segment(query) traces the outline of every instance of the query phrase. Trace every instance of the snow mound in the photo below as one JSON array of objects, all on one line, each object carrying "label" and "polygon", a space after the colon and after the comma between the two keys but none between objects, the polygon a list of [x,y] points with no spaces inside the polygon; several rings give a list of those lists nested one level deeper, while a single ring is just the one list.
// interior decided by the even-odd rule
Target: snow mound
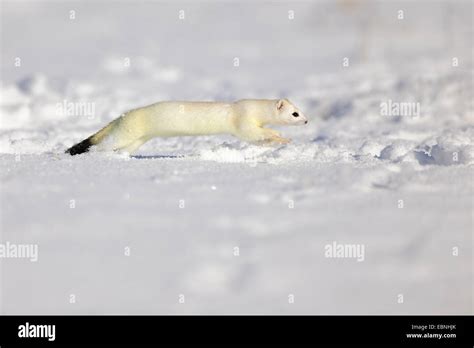
[{"label": "snow mound", "polygon": [[466,165],[474,164],[474,147],[471,140],[474,135],[474,127],[470,127],[466,129],[458,131],[449,131],[440,136],[429,139],[422,144],[416,152],[416,156],[420,163],[424,165],[432,164],[433,165],[442,165],[447,166],[451,165],[468,164]]},{"label": "snow mound", "polygon": [[385,147],[381,152],[379,158],[385,160],[391,160],[389,161],[395,162],[399,161],[409,153],[413,148],[413,144],[407,141],[396,141],[396,142]]}]

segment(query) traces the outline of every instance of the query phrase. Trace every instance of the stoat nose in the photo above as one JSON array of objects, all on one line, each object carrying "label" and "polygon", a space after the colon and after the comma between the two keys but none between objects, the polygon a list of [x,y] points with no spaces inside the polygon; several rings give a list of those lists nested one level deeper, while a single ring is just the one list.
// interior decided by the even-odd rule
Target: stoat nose
[{"label": "stoat nose", "polygon": [[308,122],[308,120],[305,120],[305,124],[309,123]]}]

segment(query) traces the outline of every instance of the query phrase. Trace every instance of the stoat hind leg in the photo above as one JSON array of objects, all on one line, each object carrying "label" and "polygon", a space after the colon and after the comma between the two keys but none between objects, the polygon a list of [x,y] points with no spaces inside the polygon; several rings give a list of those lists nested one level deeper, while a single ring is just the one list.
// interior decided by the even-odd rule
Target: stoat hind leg
[{"label": "stoat hind leg", "polygon": [[131,154],[134,152],[145,143],[145,140],[141,139],[138,139],[124,146],[116,148],[113,150],[120,152],[125,152]]}]

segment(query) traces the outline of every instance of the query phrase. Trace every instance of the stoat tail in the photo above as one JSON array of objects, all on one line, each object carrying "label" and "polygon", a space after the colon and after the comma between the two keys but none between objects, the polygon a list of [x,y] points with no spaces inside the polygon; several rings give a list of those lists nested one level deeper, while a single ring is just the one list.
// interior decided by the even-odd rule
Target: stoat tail
[{"label": "stoat tail", "polygon": [[114,121],[113,121],[94,134],[82,141],[76,144],[64,152],[67,153],[71,155],[71,156],[88,152],[91,146],[99,144],[111,131],[113,127]]}]

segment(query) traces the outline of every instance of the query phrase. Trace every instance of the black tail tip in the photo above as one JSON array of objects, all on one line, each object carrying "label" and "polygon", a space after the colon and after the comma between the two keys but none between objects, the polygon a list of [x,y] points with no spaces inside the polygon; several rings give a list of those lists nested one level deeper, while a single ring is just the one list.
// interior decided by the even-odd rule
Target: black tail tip
[{"label": "black tail tip", "polygon": [[65,153],[67,153],[71,155],[72,156],[79,154],[81,154],[89,151],[89,148],[93,145],[90,139],[91,138],[88,138],[66,150]]}]

